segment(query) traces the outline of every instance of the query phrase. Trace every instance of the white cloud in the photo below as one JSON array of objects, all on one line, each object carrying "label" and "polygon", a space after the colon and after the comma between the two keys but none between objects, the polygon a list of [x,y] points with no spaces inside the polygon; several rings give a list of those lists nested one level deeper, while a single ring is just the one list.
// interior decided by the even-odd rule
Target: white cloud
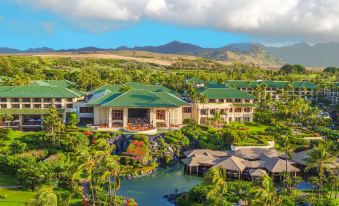
[{"label": "white cloud", "polygon": [[312,42],[323,41],[339,41],[339,0],[16,0],[23,5],[30,5],[38,9],[48,10],[76,22],[86,22],[92,23],[104,22],[104,25],[111,24],[112,28],[125,23],[137,22],[144,18],[191,26],[195,26],[218,29],[219,30],[248,34],[258,38],[299,39]]}]

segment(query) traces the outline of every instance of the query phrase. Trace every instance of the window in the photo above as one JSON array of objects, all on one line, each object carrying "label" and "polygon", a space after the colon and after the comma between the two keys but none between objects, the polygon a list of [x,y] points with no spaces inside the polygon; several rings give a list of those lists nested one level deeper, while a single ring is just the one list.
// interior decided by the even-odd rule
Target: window
[{"label": "window", "polygon": [[224,103],[224,99],[219,99],[219,103]]},{"label": "window", "polygon": [[11,102],[19,102],[19,98],[13,98],[12,97]]},{"label": "window", "polygon": [[251,108],[244,108],[244,112],[251,112]]},{"label": "window", "polygon": [[201,115],[207,115],[207,110],[205,109],[201,109],[200,111]]},{"label": "window", "polygon": [[13,104],[12,103],[11,108],[20,108],[20,105],[18,104]]},{"label": "window", "polygon": [[45,97],[44,102],[52,102],[52,98],[46,98]]},{"label": "window", "polygon": [[225,111],[225,109],[221,109],[220,112],[222,115],[226,114]]},{"label": "window", "polygon": [[250,120],[250,117],[244,117],[244,122],[250,122],[251,118]]},{"label": "window", "polygon": [[41,102],[41,98],[35,98],[34,97],[33,102]]},{"label": "window", "polygon": [[[67,108],[73,108],[73,104],[67,104]],[[61,105],[60,104],[60,106],[61,106]]]},{"label": "window", "polygon": [[190,107],[183,107],[183,113],[192,113],[192,108]]},{"label": "window", "polygon": [[115,120],[122,120],[123,118],[123,110],[112,110],[112,119]]},{"label": "window", "polygon": [[245,99],[245,102],[248,103],[250,102],[250,99]]},{"label": "window", "polygon": [[241,117],[236,117],[235,120],[237,122],[241,122]]},{"label": "window", "polygon": [[23,97],[22,102],[30,102],[30,98],[24,98]]},{"label": "window", "polygon": [[42,108],[41,104],[34,104],[33,107],[36,108]]},{"label": "window", "polygon": [[0,104],[0,107],[3,108],[7,108],[7,104]]},{"label": "window", "polygon": [[229,117],[229,122],[232,122],[232,117]]},{"label": "window", "polygon": [[235,108],[235,112],[241,112],[243,110],[240,108]]},{"label": "window", "polygon": [[241,99],[235,99],[236,104],[237,103],[241,103]]},{"label": "window", "polygon": [[55,98],[55,102],[61,102],[63,100],[60,98]]},{"label": "window", "polygon": [[80,113],[93,113],[93,107],[80,107]]},{"label": "window", "polygon": [[25,108],[31,108],[31,105],[29,104],[23,104],[22,107]]},{"label": "window", "polygon": [[52,105],[53,104],[44,104],[44,108],[50,108]]},{"label": "window", "polygon": [[67,102],[72,102],[74,100],[71,98],[67,98]]},{"label": "window", "polygon": [[210,112],[211,115],[213,115],[217,112],[216,111],[215,109],[211,109]]},{"label": "window", "polygon": [[229,103],[233,102],[233,99],[226,99],[226,102]]},{"label": "window", "polygon": [[[63,107],[62,106],[61,104],[58,104],[54,106],[59,109]],[[67,108],[71,108],[73,107],[68,107],[68,106],[67,104]]]},{"label": "window", "polygon": [[209,103],[215,103],[216,101],[216,99],[209,99]]},{"label": "window", "polygon": [[230,107],[229,112],[233,112],[233,108],[231,108]]},{"label": "window", "polygon": [[0,98],[0,102],[7,102],[7,98]]},{"label": "window", "polygon": [[165,120],[165,110],[156,110],[156,119]]}]

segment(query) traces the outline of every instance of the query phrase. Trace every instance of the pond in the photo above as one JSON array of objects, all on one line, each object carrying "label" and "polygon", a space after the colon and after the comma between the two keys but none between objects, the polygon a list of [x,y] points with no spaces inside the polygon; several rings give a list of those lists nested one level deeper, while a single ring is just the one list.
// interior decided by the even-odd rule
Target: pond
[{"label": "pond", "polygon": [[162,196],[174,193],[177,188],[178,192],[183,192],[187,191],[194,186],[202,182],[202,177],[192,176],[184,174],[184,170],[182,164],[178,164],[172,167],[164,169],[160,169],[151,175],[149,176],[131,180],[123,180],[121,183],[121,188],[117,194],[127,197],[133,197],[139,206],[174,206],[170,203]]}]

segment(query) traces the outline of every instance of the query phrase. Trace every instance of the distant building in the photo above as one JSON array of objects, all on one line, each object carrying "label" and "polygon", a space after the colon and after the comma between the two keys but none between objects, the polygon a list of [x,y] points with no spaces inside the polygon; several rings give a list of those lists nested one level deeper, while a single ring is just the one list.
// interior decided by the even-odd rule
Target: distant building
[{"label": "distant building", "polygon": [[58,109],[63,120],[65,123],[66,119],[67,113],[72,112],[76,112],[76,105],[78,101],[84,98],[84,93],[65,87],[68,81],[53,81],[52,85],[45,81],[32,82],[32,85],[22,86],[0,86],[0,115],[8,115],[14,118],[12,119],[2,121],[0,125],[17,129],[30,130],[40,130],[44,116],[48,111],[49,107],[54,106]]}]

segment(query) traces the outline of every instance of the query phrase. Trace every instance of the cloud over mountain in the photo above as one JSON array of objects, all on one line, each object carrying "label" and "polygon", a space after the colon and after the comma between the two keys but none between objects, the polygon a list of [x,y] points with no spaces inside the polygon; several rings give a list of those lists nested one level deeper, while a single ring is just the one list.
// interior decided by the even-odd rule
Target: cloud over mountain
[{"label": "cloud over mountain", "polygon": [[136,22],[146,19],[195,27],[203,27],[238,33],[244,33],[262,39],[281,39],[302,40],[310,42],[329,41],[339,41],[339,0],[220,0],[71,0],[16,0],[23,5],[30,5],[37,9],[48,10],[76,22],[86,22],[94,24],[103,23],[114,28],[119,25],[126,23]]}]

